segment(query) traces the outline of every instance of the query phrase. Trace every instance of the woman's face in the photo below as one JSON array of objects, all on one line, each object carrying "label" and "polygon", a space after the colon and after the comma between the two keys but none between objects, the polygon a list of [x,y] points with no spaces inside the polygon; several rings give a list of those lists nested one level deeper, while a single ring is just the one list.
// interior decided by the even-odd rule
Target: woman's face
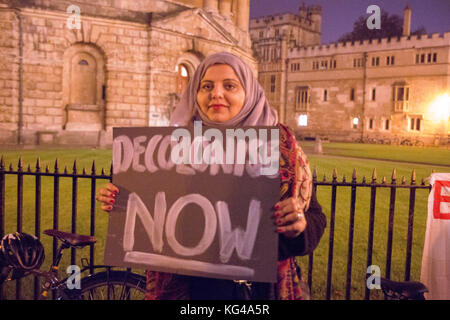
[{"label": "woman's face", "polygon": [[214,65],[208,68],[204,76],[201,80],[199,89],[197,95],[197,101],[202,111],[208,116],[209,120],[217,122],[225,122],[235,117],[243,107],[245,98],[245,91],[239,79],[234,70],[231,66],[224,64],[220,64],[218,65]]}]

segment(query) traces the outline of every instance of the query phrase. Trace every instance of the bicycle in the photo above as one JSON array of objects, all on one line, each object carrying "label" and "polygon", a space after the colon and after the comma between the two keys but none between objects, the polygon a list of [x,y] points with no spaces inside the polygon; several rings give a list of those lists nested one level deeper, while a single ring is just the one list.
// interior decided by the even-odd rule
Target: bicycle
[{"label": "bicycle", "polygon": [[409,281],[401,282],[397,281],[393,281],[385,278],[380,278],[380,285],[386,300],[425,300],[424,294],[428,291],[427,287],[421,282]]},{"label": "bicycle", "polygon": [[[82,248],[96,243],[96,237],[69,233],[51,229],[44,231],[44,234],[54,237],[59,240],[61,244],[58,249],[54,260],[48,271],[43,271],[39,269],[43,262],[45,256],[44,249],[40,240],[33,236],[23,233],[8,234],[3,237],[0,247],[0,285],[7,281],[15,280],[26,276],[32,274],[43,277],[44,281],[41,293],[41,299],[47,297],[49,291],[53,291],[55,300],[131,300],[144,299],[145,295],[145,277],[132,272],[128,268],[126,271],[120,270],[112,270],[112,266],[84,264],[87,260],[82,260],[83,267],[80,271],[80,282],[79,289],[74,286],[68,284],[69,277],[60,280],[58,276],[58,270],[63,251],[69,248]],[[20,257],[14,257],[15,251],[7,252],[5,246],[4,241],[8,241],[8,237],[18,239],[23,241],[27,240],[25,248],[28,257],[34,258],[33,264],[28,267],[20,263]],[[95,269],[106,269],[106,271],[94,273],[81,277],[84,272]],[[29,243],[34,245],[37,249],[33,250]]]}]

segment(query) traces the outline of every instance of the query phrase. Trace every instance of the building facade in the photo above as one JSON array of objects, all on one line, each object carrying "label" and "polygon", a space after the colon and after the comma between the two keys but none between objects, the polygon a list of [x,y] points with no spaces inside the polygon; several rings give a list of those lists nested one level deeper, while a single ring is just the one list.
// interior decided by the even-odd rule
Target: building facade
[{"label": "building facade", "polygon": [[31,0],[27,1],[0,0],[0,144],[49,144],[109,146],[112,141],[112,128],[119,126],[167,125],[170,114],[198,64],[208,55],[222,51],[232,52],[242,57],[257,71],[257,63],[252,54],[250,37],[248,33],[249,19],[249,0],[180,0],[176,1],[156,0],[88,0],[66,1]]},{"label": "building facade", "polygon": [[[336,43],[320,45],[320,8],[316,6],[301,7],[297,15],[289,14],[252,19],[250,23],[250,32],[255,51],[260,62],[260,80],[279,112],[281,120],[296,130],[298,137],[325,138],[337,141],[368,141],[381,140],[397,144],[408,139],[413,144],[418,142],[430,145],[448,144],[449,128],[450,84],[450,32],[420,36],[410,35],[411,8],[405,8],[403,37],[356,42]],[[262,29],[279,31],[260,34]],[[266,54],[267,50],[276,54]]]}]

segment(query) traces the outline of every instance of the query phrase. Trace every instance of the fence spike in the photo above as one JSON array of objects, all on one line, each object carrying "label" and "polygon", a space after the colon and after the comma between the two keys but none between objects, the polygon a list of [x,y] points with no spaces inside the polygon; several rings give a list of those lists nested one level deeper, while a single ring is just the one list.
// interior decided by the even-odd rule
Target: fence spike
[{"label": "fence spike", "polygon": [[95,175],[96,173],[95,159],[94,161],[93,159],[92,168],[91,169],[92,175]]},{"label": "fence spike", "polygon": [[29,163],[27,167],[27,172],[31,172],[31,168]]},{"label": "fence spike", "polygon": [[323,178],[323,182],[327,181],[326,180],[326,175],[324,174]]},{"label": "fence spike", "polygon": [[77,172],[77,161],[75,158],[73,166],[73,174],[76,174]]},{"label": "fence spike", "polygon": [[67,167],[65,164],[64,169],[64,174],[67,174]]},{"label": "fence spike", "polygon": [[422,187],[423,186],[425,185],[425,181],[424,178],[422,178],[421,183]]},{"label": "fence spike", "polygon": [[394,168],[392,174],[392,178],[391,176],[392,183],[395,183],[396,179],[396,168]]},{"label": "fence spike", "polygon": [[375,167],[373,170],[372,179],[372,183],[375,183],[377,179],[377,172]]},{"label": "fence spike", "polygon": [[110,174],[112,177],[113,173],[113,165],[111,162],[110,169]]},{"label": "fence spike", "polygon": [[412,172],[411,179],[411,184],[415,184],[416,180],[416,173],[414,167]]},{"label": "fence spike", "polygon": [[105,173],[104,172],[104,168],[102,168],[101,173],[102,177]]},{"label": "fence spike", "polygon": [[82,170],[82,175],[86,175],[86,170],[84,166]]},{"label": "fence spike", "polygon": [[346,178],[344,173],[342,182],[345,183],[346,182]]},{"label": "fence spike", "polygon": [[22,171],[23,167],[23,163],[22,156],[19,156],[18,166],[18,170],[21,171]]},{"label": "fence spike", "polygon": [[2,154],[0,161],[0,170],[3,170],[4,168],[4,157]]},{"label": "fence spike", "polygon": [[49,173],[49,168],[47,163],[46,165],[45,172],[48,173]]},{"label": "fence spike", "polygon": [[382,179],[382,184],[385,184],[386,182],[386,178],[384,175]]},{"label": "fence spike", "polygon": [[356,172],[356,168],[353,169],[352,178],[352,182],[356,182],[357,177]]},{"label": "fence spike", "polygon": [[9,166],[9,171],[13,171],[13,167],[11,162]]},{"label": "fence spike", "polygon": [[57,157],[55,160],[55,165],[54,166],[55,172],[58,172],[59,166],[59,162]]},{"label": "fence spike", "polygon": [[37,157],[36,164],[36,172],[39,172],[41,168],[40,157]]},{"label": "fence spike", "polygon": [[406,179],[403,175],[402,177],[401,184],[405,184],[406,183]]},{"label": "fence spike", "polygon": [[317,168],[315,165],[313,171],[313,177],[312,175],[313,181],[315,181],[317,180]]},{"label": "fence spike", "polygon": [[337,169],[336,166],[333,170],[333,175],[332,178],[333,176],[333,181],[336,181],[337,179]]},{"label": "fence spike", "polygon": [[367,177],[363,176],[362,183],[365,184],[366,184],[366,178]]}]

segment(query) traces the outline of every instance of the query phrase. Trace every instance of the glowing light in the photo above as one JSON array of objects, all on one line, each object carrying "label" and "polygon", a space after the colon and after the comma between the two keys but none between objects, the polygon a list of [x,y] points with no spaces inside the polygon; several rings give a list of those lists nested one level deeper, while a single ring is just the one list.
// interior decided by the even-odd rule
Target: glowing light
[{"label": "glowing light", "polygon": [[429,110],[434,120],[447,120],[447,122],[450,115],[450,98],[449,94],[444,94],[438,97],[437,97],[435,101],[430,105],[430,109]]},{"label": "glowing light", "polygon": [[183,66],[181,66],[181,76],[184,77],[188,77],[188,73],[186,68]]},{"label": "glowing light", "polygon": [[354,125],[358,125],[359,121],[359,119],[355,117],[354,119],[353,117],[353,123]]},{"label": "glowing light", "polygon": [[298,119],[298,125],[301,126],[307,126],[307,120],[308,116],[306,115],[300,115]]}]

